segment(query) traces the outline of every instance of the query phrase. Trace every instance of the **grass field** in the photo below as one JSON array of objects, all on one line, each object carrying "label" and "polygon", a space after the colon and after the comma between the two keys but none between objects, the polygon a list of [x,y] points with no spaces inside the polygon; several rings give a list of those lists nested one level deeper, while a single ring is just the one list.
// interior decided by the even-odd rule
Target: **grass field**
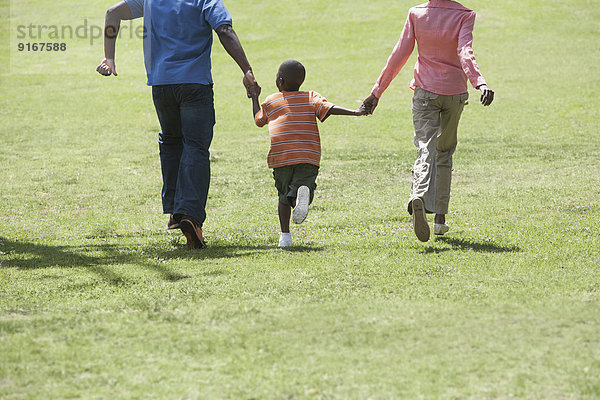
[{"label": "grass field", "polygon": [[[117,78],[102,78],[93,70],[102,57],[102,41],[66,37],[67,51],[51,53],[18,52],[17,30],[19,25],[101,25],[108,2],[81,3],[70,0],[1,0],[0,109],[0,399],[399,399],[600,399],[600,144],[598,111],[600,107],[600,8],[595,1],[466,0],[462,3],[478,11],[474,45],[479,65],[498,98],[488,110],[479,105],[475,91],[463,116],[455,161],[449,235],[422,245],[415,237],[405,208],[413,160],[410,80],[414,56],[384,95],[374,116],[362,118],[332,117],[320,127],[324,153],[316,198],[306,223],[292,228],[296,245],[290,252],[277,249],[276,193],[266,162],[268,133],[253,126],[250,103],[241,84],[241,73],[216,42],[213,53],[217,120],[212,151],[212,181],[205,232],[209,249],[189,252],[179,234],[165,231],[167,219],[161,214],[157,122],[143,68],[140,39],[124,36],[117,44]],[[273,92],[276,67],[289,57],[302,61],[309,71],[304,88],[316,90],[343,107],[356,107],[367,96],[401,31],[411,1],[225,1],[265,95]]]}]

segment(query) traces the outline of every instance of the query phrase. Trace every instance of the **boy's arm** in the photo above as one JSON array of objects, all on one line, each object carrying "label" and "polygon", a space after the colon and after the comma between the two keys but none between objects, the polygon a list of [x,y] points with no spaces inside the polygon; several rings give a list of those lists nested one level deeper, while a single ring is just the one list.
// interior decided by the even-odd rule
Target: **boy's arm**
[{"label": "boy's arm", "polygon": [[253,94],[252,97],[253,112],[253,116],[255,119],[260,110],[260,105],[259,101],[258,94]]},{"label": "boy's arm", "polygon": [[366,106],[362,105],[356,110],[352,110],[335,105],[330,108],[325,116],[322,121],[323,122],[331,115],[337,115],[356,116],[360,116],[368,114],[365,107]]},{"label": "boy's arm", "polygon": [[125,1],[121,1],[108,9],[105,19],[104,40],[104,58],[95,70],[102,75],[109,76],[112,74],[117,75],[115,63],[115,45],[119,30],[121,20],[129,20],[133,18],[131,10]]},{"label": "boy's arm", "polygon": [[255,92],[252,93],[253,113],[254,121],[257,127],[262,127],[268,124],[268,117],[265,108],[260,105],[259,98],[259,94]]}]

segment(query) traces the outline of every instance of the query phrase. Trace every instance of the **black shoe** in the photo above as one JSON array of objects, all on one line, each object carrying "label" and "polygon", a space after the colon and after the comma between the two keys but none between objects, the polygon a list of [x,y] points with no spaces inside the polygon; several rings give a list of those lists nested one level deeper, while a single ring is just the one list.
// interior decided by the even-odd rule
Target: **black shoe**
[{"label": "black shoe", "polygon": [[178,223],[172,214],[170,216],[168,224],[168,230],[173,230],[180,229],[179,221]]}]

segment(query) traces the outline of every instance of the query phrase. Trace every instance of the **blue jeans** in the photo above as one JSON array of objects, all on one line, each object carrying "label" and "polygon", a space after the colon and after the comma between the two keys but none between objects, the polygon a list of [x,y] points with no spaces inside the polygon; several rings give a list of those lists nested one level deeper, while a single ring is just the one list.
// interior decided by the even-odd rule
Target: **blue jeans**
[{"label": "blue jeans", "polygon": [[153,100],[161,128],[159,135],[159,146],[163,183],[162,196],[163,210],[164,214],[189,215],[202,225],[206,218],[206,205],[210,182],[210,159],[209,149],[213,136],[213,127],[215,123],[215,116],[212,86],[197,84],[176,84],[152,86]]}]

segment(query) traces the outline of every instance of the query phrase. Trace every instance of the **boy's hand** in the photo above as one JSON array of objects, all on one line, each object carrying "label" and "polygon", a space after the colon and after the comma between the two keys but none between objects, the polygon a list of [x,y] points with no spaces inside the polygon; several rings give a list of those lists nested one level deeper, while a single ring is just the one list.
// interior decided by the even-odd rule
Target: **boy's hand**
[{"label": "boy's hand", "polygon": [[106,76],[110,76],[112,74],[117,75],[114,59],[110,59],[104,58],[101,62],[96,69],[96,71],[102,75]]},{"label": "boy's hand", "polygon": [[248,98],[257,97],[261,94],[261,89],[256,80],[253,74],[252,70],[248,70],[245,74],[243,80],[244,87],[246,88]]},{"label": "boy's hand", "polygon": [[477,88],[481,91],[481,95],[480,102],[481,102],[483,106],[490,106],[494,99],[494,91],[487,87],[487,85],[482,85]]}]

